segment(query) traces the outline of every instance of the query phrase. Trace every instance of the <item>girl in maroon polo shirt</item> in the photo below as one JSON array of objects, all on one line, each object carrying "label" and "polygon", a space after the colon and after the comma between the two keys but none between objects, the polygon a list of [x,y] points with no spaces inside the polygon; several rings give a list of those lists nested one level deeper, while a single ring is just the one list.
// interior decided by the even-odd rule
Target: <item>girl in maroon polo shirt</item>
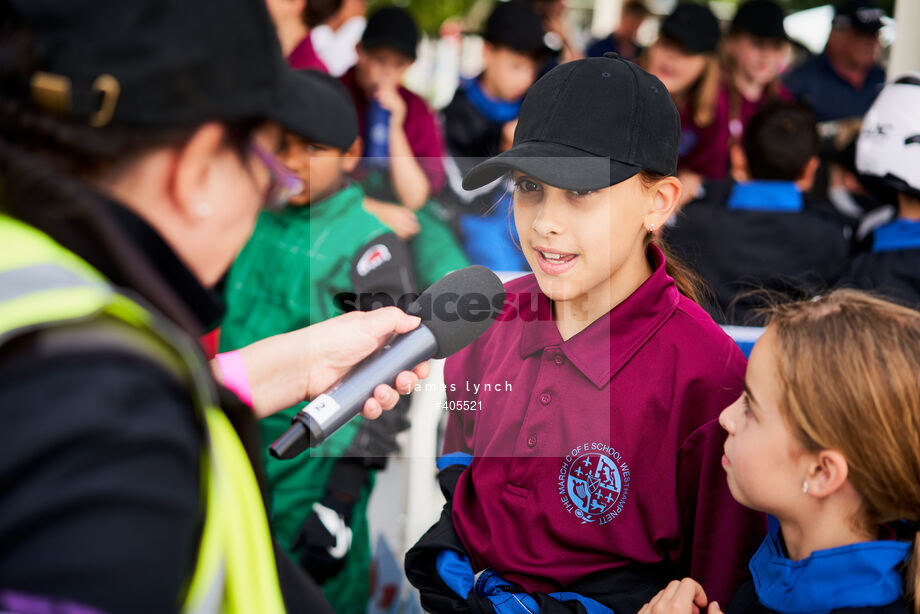
[{"label": "girl in maroon polo shirt", "polygon": [[678,174],[684,186],[680,204],[694,198],[705,178],[723,179],[729,170],[728,129],[728,99],[718,95],[721,74],[718,50],[721,34],[718,20],[705,5],[685,3],[680,5],[662,22],[658,40],[647,50],[642,59],[643,66],[663,82],[671,94],[680,113],[681,131]]},{"label": "girl in maroon polo shirt", "polygon": [[[781,6],[773,0],[747,0],[736,13],[724,42],[727,69],[724,73],[718,96],[721,105],[727,106],[728,115],[723,117],[728,123],[729,146],[740,145],[742,136],[751,118],[768,100],[778,98],[791,100],[791,96],[781,83],[779,77],[788,60],[790,45],[783,23],[785,14]],[[725,136],[726,132],[723,128],[720,133]]]},{"label": "girl in maroon polo shirt", "polygon": [[[694,574],[713,595],[730,596],[747,575],[744,564],[765,532],[765,519],[733,502],[719,465],[724,437],[716,418],[740,393],[745,362],[736,346],[695,302],[686,274],[666,258],[653,232],[671,216],[682,188],[675,176],[680,128],[677,110],[662,82],[614,54],[559,65],[538,81],[525,98],[512,149],[470,170],[463,187],[471,190],[511,172],[515,182],[514,215],[522,250],[534,274],[509,283],[503,314],[481,339],[446,361],[449,418],[438,478],[448,501],[441,519],[406,556],[406,571],[428,610],[439,612],[635,612],[670,579]],[[474,571],[484,571],[474,585]]]}]

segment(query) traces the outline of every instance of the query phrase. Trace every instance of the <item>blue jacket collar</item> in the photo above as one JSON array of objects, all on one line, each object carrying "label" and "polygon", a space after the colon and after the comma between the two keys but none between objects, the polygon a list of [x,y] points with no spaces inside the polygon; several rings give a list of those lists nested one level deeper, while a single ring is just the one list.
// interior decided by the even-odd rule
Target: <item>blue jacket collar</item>
[{"label": "blue jacket collar", "polygon": [[839,608],[879,606],[891,604],[902,597],[903,583],[900,567],[910,553],[911,544],[897,541],[872,541],[818,551],[802,561],[792,561],[784,554],[778,522],[771,516],[768,535],[750,562],[755,588],[759,601],[769,609],[784,614],[823,614]]},{"label": "blue jacket collar", "polygon": [[511,102],[499,100],[488,95],[482,88],[478,78],[461,81],[461,85],[471,103],[490,121],[500,123],[505,123],[517,118],[520,113],[522,100]]},{"label": "blue jacket collar", "polygon": [[875,229],[872,252],[882,252],[915,249],[920,249],[920,221],[904,219],[899,219]]},{"label": "blue jacket collar", "polygon": [[783,212],[800,212],[803,207],[803,199],[802,194],[795,182],[777,181],[750,181],[738,183],[734,186],[727,203],[730,209]]}]

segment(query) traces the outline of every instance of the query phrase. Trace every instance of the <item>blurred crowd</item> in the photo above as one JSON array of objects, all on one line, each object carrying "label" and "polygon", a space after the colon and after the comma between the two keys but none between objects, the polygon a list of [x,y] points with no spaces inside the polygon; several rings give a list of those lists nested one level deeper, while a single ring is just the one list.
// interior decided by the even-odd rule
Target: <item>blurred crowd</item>
[{"label": "blurred crowd", "polygon": [[[462,77],[450,101],[438,111],[404,85],[422,36],[408,12],[391,6],[368,17],[364,1],[268,0],[290,65],[339,75],[357,111],[359,135],[349,155],[361,154],[363,161],[347,173],[363,187],[362,207],[410,246],[412,267],[422,287],[467,261],[502,271],[526,271],[512,220],[510,183],[506,179],[472,192],[461,188],[462,175],[478,162],[510,148],[521,104],[531,84],[555,65],[579,58],[615,53],[642,66],[663,81],[679,110],[682,129],[678,175],[683,184],[682,211],[662,230],[682,257],[712,288],[710,311],[720,323],[752,323],[753,290],[768,289],[810,293],[841,283],[879,291],[916,306],[920,301],[914,260],[891,262],[874,247],[876,230],[913,216],[913,206],[882,180],[893,169],[877,168],[868,173],[857,165],[856,144],[862,120],[886,82],[879,31],[889,19],[873,0],[837,2],[825,49],[815,56],[785,32],[783,6],[771,0],[743,1],[730,21],[723,24],[704,4],[680,3],[669,15],[654,15],[642,0],[624,1],[616,30],[581,47],[562,0],[515,0],[497,3],[480,25],[468,27],[464,15],[442,26],[444,38],[481,41],[481,59],[473,76]],[[657,37],[646,47],[637,40],[650,21],[657,22]],[[314,190],[310,198],[315,203],[330,194]],[[917,180],[893,173],[909,186]]]}]

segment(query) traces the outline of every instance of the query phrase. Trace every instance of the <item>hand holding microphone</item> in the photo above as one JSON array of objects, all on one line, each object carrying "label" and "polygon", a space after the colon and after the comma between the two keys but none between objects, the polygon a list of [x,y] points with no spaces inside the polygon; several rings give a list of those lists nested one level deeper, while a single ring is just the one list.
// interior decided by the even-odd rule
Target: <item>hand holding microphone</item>
[{"label": "hand holding microphone", "polygon": [[418,328],[396,336],[388,343],[358,364],[336,384],[317,397],[294,417],[292,425],[269,449],[274,457],[284,459],[293,458],[307,448],[320,444],[334,432],[357,415],[378,385],[392,382],[399,373],[431,358],[443,358],[457,352],[483,334],[498,316],[504,303],[504,288],[497,276],[484,266],[472,266],[451,273],[433,285],[406,310],[423,318]]},{"label": "hand holding microphone", "polygon": [[[244,347],[236,352],[242,360],[244,386],[250,394],[254,416],[264,418],[304,400],[314,398],[323,392],[393,335],[410,331],[419,325],[420,318],[408,315],[396,307],[387,307],[368,312],[350,312],[304,328],[266,338]],[[381,383],[366,400],[363,414],[370,419],[378,417],[382,411],[393,408],[401,395],[410,392],[419,379],[427,378],[429,366],[426,362],[412,366],[396,376],[394,386]],[[217,380],[233,389],[234,385],[227,381],[220,362],[214,359],[211,368]]]}]

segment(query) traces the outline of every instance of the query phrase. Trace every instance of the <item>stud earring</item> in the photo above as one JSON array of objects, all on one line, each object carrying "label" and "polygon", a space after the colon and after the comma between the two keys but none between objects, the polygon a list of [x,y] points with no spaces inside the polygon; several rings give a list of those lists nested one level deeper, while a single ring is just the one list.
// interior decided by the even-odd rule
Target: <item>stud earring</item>
[{"label": "stud earring", "polygon": [[213,211],[211,205],[207,202],[203,201],[198,203],[195,207],[194,212],[196,216],[200,219],[204,219],[210,217]]},{"label": "stud earring", "polygon": [[809,485],[807,481],[804,481],[803,483],[803,487],[802,492],[806,494],[807,494],[809,487]]},{"label": "stud earring", "polygon": [[648,228],[648,232],[650,233],[654,232],[655,225],[654,224],[650,224]]}]

